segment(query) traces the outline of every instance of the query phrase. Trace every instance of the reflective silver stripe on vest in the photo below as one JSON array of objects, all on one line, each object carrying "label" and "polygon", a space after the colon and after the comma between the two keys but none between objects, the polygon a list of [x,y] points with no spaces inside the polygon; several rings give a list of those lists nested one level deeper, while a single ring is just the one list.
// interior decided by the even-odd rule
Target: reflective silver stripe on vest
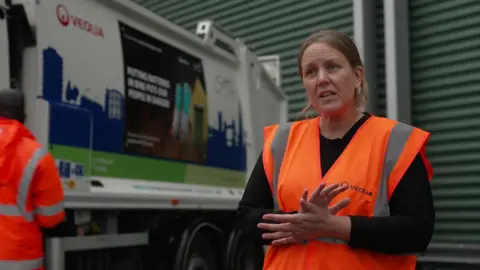
[{"label": "reflective silver stripe on vest", "polygon": [[26,260],[17,261],[5,260],[0,260],[0,269],[3,270],[29,270],[38,269],[42,267],[43,265],[43,258],[38,258],[40,259]]},{"label": "reflective silver stripe on vest", "polygon": [[[373,212],[373,216],[389,216],[390,212],[388,198],[388,179],[402,152],[410,136],[413,131],[413,127],[399,122],[393,128],[389,137],[382,171],[381,179],[378,190]],[[288,141],[288,137],[290,133],[291,123],[286,124],[280,124],[277,130],[271,146],[271,150],[274,164],[273,169],[274,169],[272,182],[273,192],[273,198],[275,210],[280,210],[277,195],[278,179],[281,166]],[[331,243],[341,243],[346,244],[346,240],[322,237],[321,237],[314,240],[316,240]]]},{"label": "reflective silver stripe on vest", "polygon": [[58,203],[50,206],[37,206],[34,211],[35,214],[42,216],[53,216],[58,214],[64,210],[64,206],[63,201],[62,201]]},{"label": "reflective silver stripe on vest", "polygon": [[278,181],[281,165],[283,161],[283,157],[287,146],[290,130],[292,123],[291,122],[279,125],[278,127],[271,145],[271,151],[273,158],[273,169],[272,188],[273,192],[272,193],[274,204],[274,209],[279,210],[280,208],[277,197]]},{"label": "reflective silver stripe on vest", "polygon": [[45,148],[40,147],[40,148],[36,150],[27,164],[23,171],[23,174],[20,180],[17,197],[17,205],[0,204],[0,215],[7,216],[23,216],[26,221],[30,222],[34,221],[34,213],[39,215],[46,216],[51,216],[57,214],[63,210],[63,202],[61,202],[51,206],[46,206],[38,207],[32,212],[28,212],[26,207],[27,203],[29,190],[36,168],[40,161],[48,152]]}]

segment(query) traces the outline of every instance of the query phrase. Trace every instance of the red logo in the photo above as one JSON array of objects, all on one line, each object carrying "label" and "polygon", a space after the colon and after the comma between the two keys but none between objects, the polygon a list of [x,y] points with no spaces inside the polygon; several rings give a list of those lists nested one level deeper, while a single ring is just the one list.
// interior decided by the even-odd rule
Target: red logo
[{"label": "red logo", "polygon": [[84,31],[94,36],[100,37],[104,37],[104,33],[102,27],[98,25],[94,24],[89,21],[69,12],[65,6],[60,4],[56,8],[56,12],[57,18],[60,24],[65,27],[69,26],[71,21],[72,26],[76,28]]},{"label": "red logo", "polygon": [[65,26],[64,27],[68,26],[68,25],[70,21],[70,16],[66,7],[62,5],[58,5],[56,9],[56,14],[59,21],[61,25]]}]

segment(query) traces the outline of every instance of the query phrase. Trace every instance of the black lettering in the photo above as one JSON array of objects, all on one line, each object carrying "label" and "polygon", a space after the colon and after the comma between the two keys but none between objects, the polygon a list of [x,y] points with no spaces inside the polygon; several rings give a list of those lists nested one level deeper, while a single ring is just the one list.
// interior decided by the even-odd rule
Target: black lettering
[{"label": "black lettering", "polygon": [[372,196],[372,192],[368,190],[367,190],[364,188],[353,185],[350,185],[346,182],[342,182],[342,185],[346,184],[349,185],[349,188],[354,191],[357,192],[364,194],[371,197]]}]

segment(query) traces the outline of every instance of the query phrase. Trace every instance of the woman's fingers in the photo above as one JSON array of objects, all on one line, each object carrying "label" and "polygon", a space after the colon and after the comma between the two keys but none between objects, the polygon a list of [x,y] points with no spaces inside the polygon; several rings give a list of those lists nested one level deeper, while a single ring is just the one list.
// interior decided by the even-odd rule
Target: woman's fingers
[{"label": "woman's fingers", "polygon": [[263,219],[266,220],[273,221],[279,223],[296,223],[301,222],[301,215],[299,214],[265,214],[264,216],[263,214]]},{"label": "woman's fingers", "polygon": [[326,184],[325,182],[322,182],[312,193],[310,197],[309,201],[312,201],[319,196],[320,192],[325,188]]},{"label": "woman's fingers", "polygon": [[339,194],[344,191],[348,189],[348,185],[344,184],[346,185],[340,185],[335,188],[330,192],[326,195],[326,200],[329,202]]},{"label": "woman's fingers", "polygon": [[[309,190],[305,189],[301,197],[300,203],[303,199],[304,201],[308,199],[308,191]],[[303,208],[300,204],[299,213],[303,213],[305,212],[305,208],[304,210]]]},{"label": "woman's fingers", "polygon": [[319,206],[326,207],[328,206],[329,201],[327,196],[340,185],[336,184],[333,184],[326,186],[326,183],[322,183],[312,194],[308,200],[309,201]]},{"label": "woman's fingers", "polygon": [[325,200],[327,199],[330,193],[331,193],[341,185],[338,184],[330,184],[321,191],[319,195]]},{"label": "woman's fingers", "polygon": [[302,198],[305,200],[309,199],[308,198],[308,189],[304,189],[303,193],[301,197]]},{"label": "woman's fingers", "polygon": [[274,232],[270,233],[264,233],[262,234],[262,238],[268,240],[277,240],[279,239],[292,237],[292,233],[288,232]]},{"label": "woman's fingers", "polygon": [[334,206],[329,207],[329,212],[333,215],[337,214],[338,212],[347,206],[350,202],[351,201],[350,198],[346,198],[342,200],[333,205]]},{"label": "woman's fingers", "polygon": [[[308,201],[320,206],[326,207],[333,199],[341,193],[347,190],[348,188],[348,184],[331,184],[327,186],[325,183],[321,183],[319,187],[313,192],[308,200]],[[305,193],[305,191],[302,195],[302,199]]]},{"label": "woman's fingers", "polygon": [[285,238],[284,238],[272,241],[272,243],[271,244],[276,246],[279,245],[294,244],[299,242],[298,240],[293,237],[287,237]]},{"label": "woman's fingers", "polygon": [[278,231],[283,232],[290,232],[292,229],[289,223],[272,224],[268,223],[259,223],[258,222],[257,227],[261,229],[270,231],[274,232]]}]

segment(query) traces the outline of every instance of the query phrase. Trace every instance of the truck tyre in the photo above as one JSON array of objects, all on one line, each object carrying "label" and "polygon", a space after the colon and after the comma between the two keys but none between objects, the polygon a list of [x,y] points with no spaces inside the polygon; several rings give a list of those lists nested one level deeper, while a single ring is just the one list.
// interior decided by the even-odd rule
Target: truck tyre
[{"label": "truck tyre", "polygon": [[212,226],[208,223],[203,223],[192,227],[194,229],[187,229],[183,234],[177,250],[177,254],[175,260],[175,270],[222,270],[220,266],[222,256],[219,244],[220,240],[216,237],[216,230],[212,230]]},{"label": "truck tyre", "polygon": [[234,270],[261,270],[263,267],[263,257],[264,259],[263,247],[258,247],[251,242],[247,240],[247,241],[244,240],[239,248],[237,255],[237,261]]},{"label": "truck tyre", "polygon": [[185,262],[183,270],[220,270],[218,267],[218,260],[219,254],[217,254],[218,248],[214,242],[212,237],[205,231],[201,231],[195,235],[193,240],[187,250],[185,257]]},{"label": "truck tyre", "polygon": [[230,234],[229,241],[227,249],[227,265],[226,269],[231,270],[260,270],[263,268],[264,258],[264,251],[263,246],[259,246],[252,242],[249,237],[243,234],[238,230],[236,230]]}]

